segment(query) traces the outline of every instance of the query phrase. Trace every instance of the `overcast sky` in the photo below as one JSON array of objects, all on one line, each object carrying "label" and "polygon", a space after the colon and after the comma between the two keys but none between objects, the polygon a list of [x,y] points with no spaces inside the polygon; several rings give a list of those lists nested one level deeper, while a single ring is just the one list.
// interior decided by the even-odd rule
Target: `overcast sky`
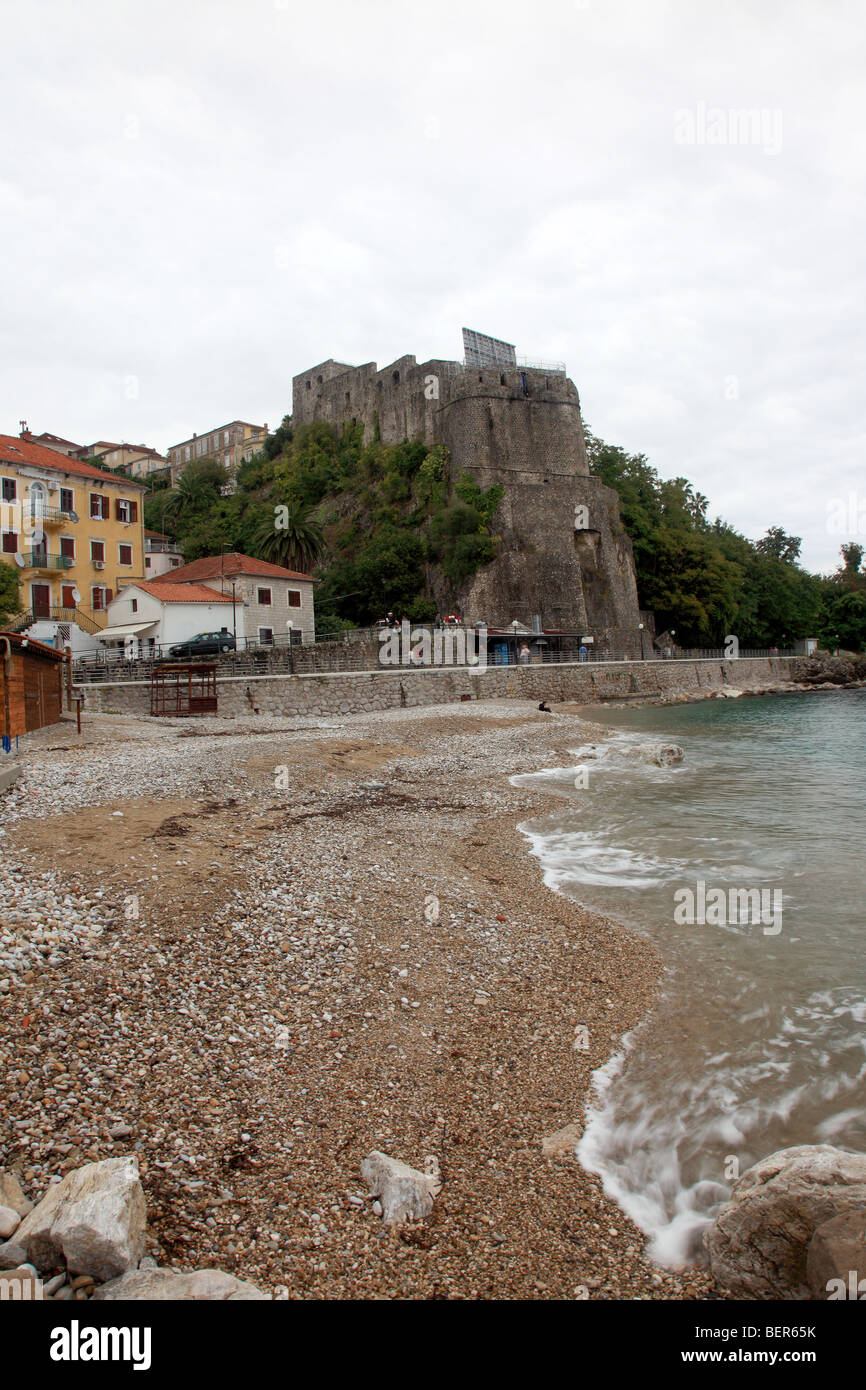
[{"label": "overcast sky", "polygon": [[[291,376],[330,356],[353,363],[462,355],[462,324],[508,339],[524,354],[565,361],[593,432],[649,458],[664,476],[686,475],[724,518],[754,539],[773,523],[802,536],[809,568],[833,569],[841,541],[866,528],[863,323],[866,3],[768,0],[548,0],[538,6],[512,0],[334,0],[306,5],[291,0],[7,0],[2,9],[0,432],[17,433],[19,420],[85,444],[102,437],[166,446],[237,418],[275,426],[291,408]],[[853,515],[828,520],[828,507],[855,494]]]}]

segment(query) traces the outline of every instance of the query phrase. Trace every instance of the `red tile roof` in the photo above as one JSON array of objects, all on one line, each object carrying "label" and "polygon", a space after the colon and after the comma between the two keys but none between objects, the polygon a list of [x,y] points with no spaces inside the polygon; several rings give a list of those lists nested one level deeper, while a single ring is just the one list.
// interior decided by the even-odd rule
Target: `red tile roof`
[{"label": "red tile roof", "polygon": [[127,587],[136,587],[163,602],[225,603],[232,604],[231,595],[224,595],[201,584],[192,583],[184,585],[180,590],[172,584],[168,583],[168,575],[157,580],[149,581],[132,581]]},{"label": "red tile roof", "polygon": [[124,491],[142,486],[127,478],[122,478],[77,460],[60,454],[56,451],[19,437],[0,434],[0,464],[28,464],[58,472],[99,479],[122,487]]},{"label": "red tile roof", "polygon": [[228,553],[222,556],[205,557],[175,569],[160,579],[173,584],[225,577],[230,578],[239,574],[255,576],[319,582],[308,574],[292,571],[281,566],[240,553]]}]

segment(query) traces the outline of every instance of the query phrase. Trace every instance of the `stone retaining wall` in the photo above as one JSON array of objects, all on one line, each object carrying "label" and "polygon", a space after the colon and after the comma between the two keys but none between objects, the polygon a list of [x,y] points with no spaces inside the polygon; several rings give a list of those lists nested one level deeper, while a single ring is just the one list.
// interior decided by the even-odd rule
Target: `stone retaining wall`
[{"label": "stone retaining wall", "polygon": [[[507,698],[555,703],[705,693],[727,686],[739,689],[756,689],[791,679],[792,658],[774,657],[731,660],[657,661],[467,668],[375,671],[292,676],[234,677],[218,679],[219,715],[276,714],[290,716],[333,716],[394,708],[459,702],[465,696],[468,700]],[[75,686],[85,697],[84,711],[150,715],[150,686],[140,681]]]}]

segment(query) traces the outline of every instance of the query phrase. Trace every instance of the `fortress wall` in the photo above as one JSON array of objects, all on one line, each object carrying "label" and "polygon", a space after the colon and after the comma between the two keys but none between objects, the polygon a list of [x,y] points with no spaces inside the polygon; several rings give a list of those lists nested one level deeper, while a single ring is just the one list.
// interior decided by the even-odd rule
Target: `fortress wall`
[{"label": "fortress wall", "polygon": [[[499,483],[506,489],[491,530],[501,541],[497,558],[455,594],[442,576],[430,576],[440,608],[456,605],[468,622],[518,620],[530,627],[536,614],[544,626],[591,632],[601,646],[606,632],[630,630],[636,639],[625,648],[639,654],[638,609],[632,550],[620,520],[617,495],[589,474],[578,392],[566,375],[537,369],[465,368],[463,364],[434,358],[422,363],[407,354],[379,371],[373,362],[353,369],[331,360],[294,378],[293,397],[296,424],[319,418],[337,426],[346,420],[363,423],[368,440],[378,427],[383,442],[395,443],[407,438],[448,447],[454,480],[467,471],[483,489]],[[588,528],[575,533],[575,507],[583,503],[589,509]]]}]

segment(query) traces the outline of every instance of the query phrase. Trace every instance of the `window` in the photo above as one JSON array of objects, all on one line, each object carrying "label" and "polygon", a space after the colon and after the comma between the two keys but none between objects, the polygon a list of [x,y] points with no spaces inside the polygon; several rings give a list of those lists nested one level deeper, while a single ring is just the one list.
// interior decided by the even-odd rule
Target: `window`
[{"label": "window", "polygon": [[230,439],[229,430],[225,430],[223,435],[224,443],[224,447],[227,448],[229,447]]},{"label": "window", "polygon": [[60,536],[60,556],[75,560],[75,539],[70,536]]},{"label": "window", "polygon": [[107,496],[99,493],[90,493],[90,515],[91,519],[109,520],[110,516],[109,500]]},{"label": "window", "polygon": [[185,446],[184,455],[185,453],[185,461],[189,461],[191,456],[191,450],[190,446]]},{"label": "window", "polygon": [[138,603],[136,598],[131,598],[131,611],[135,614],[138,610]]},{"label": "window", "polygon": [[273,645],[273,629],[268,627],[259,627],[258,629],[259,641],[260,645]]},{"label": "window", "polygon": [[2,553],[7,554],[15,554],[18,549],[18,536],[16,532],[8,531],[2,533]]},{"label": "window", "polygon": [[132,545],[126,544],[118,544],[118,563],[122,566],[132,566],[133,562],[133,549]]},{"label": "window", "polygon": [[306,389],[309,390],[311,389],[311,382],[308,380],[306,383]]},{"label": "window", "polygon": [[74,494],[72,489],[68,488],[60,488],[60,510],[70,515],[74,510]]},{"label": "window", "polygon": [[180,558],[171,558],[171,567],[178,567],[181,563]]},{"label": "window", "polygon": [[257,589],[257,601],[260,606],[271,606],[272,600],[272,592],[270,588],[260,588]]},{"label": "window", "polygon": [[17,500],[17,479],[5,477],[2,480],[2,489],[0,489],[0,500],[5,503],[15,503]]},{"label": "window", "polygon": [[104,546],[104,542],[100,541],[91,541],[90,546],[91,558],[91,562],[95,563],[97,562],[104,563],[105,557]]},{"label": "window", "polygon": [[294,590],[288,590],[288,606],[292,608],[301,608],[301,592]]},{"label": "window", "polygon": [[64,608],[70,608],[74,609],[76,605],[74,594],[75,594],[75,585],[61,585],[61,606]]},{"label": "window", "polygon": [[131,507],[130,501],[126,499],[117,499],[115,504],[116,518],[120,522],[129,524],[132,520]]},{"label": "window", "polygon": [[145,568],[148,569],[151,567],[151,561],[150,557],[146,557],[145,560]]},{"label": "window", "polygon": [[106,600],[107,590],[101,586],[91,586],[91,607],[93,611],[99,612],[104,611],[107,605]]}]

